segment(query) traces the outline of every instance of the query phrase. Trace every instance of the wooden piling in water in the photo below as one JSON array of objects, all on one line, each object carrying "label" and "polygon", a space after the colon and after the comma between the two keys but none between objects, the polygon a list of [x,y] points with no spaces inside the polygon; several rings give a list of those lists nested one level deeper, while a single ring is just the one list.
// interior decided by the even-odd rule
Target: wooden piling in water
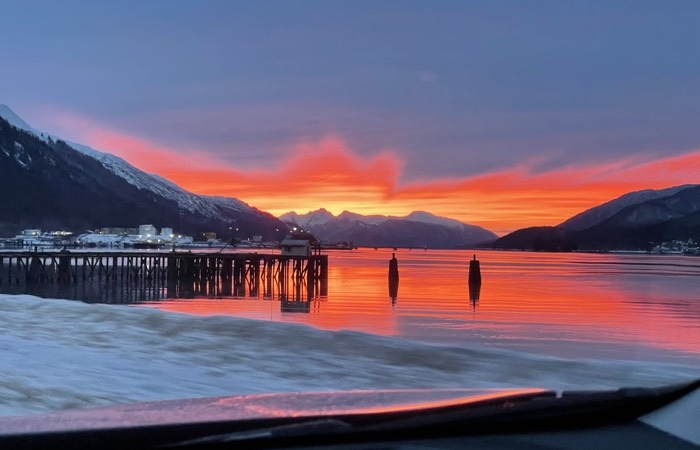
[{"label": "wooden piling in water", "polygon": [[398,261],[394,254],[392,254],[392,258],[389,262],[389,280],[390,282],[395,281],[393,282],[398,282],[399,278],[398,265]]},{"label": "wooden piling in water", "polygon": [[481,276],[480,267],[480,263],[476,258],[475,254],[469,264],[469,268],[468,281],[470,285],[480,285],[482,281]]},{"label": "wooden piling in water", "polygon": [[321,265],[319,269],[320,296],[324,297],[328,295],[328,258],[324,257],[317,262]]},{"label": "wooden piling in water", "polygon": [[261,276],[260,275],[261,271],[260,264],[260,258],[253,256],[250,263],[252,272],[251,279],[252,285],[250,289],[250,296],[255,297],[259,296],[260,286],[260,280]]},{"label": "wooden piling in water", "polygon": [[64,283],[70,283],[72,279],[70,264],[70,255],[62,255],[59,257],[58,272],[58,281]]},{"label": "wooden piling in water", "polygon": [[265,277],[265,290],[264,297],[272,297],[273,273],[274,264],[270,261],[264,259],[264,268],[263,272]]},{"label": "wooden piling in water", "polygon": [[306,278],[307,296],[307,300],[311,300],[313,298],[315,285],[314,279],[316,274],[315,260],[309,260],[306,269]]},{"label": "wooden piling in water", "polygon": [[399,277],[398,265],[398,261],[393,252],[392,254],[392,258],[389,262],[389,271],[388,275],[389,291],[389,296],[395,301],[398,293]]}]

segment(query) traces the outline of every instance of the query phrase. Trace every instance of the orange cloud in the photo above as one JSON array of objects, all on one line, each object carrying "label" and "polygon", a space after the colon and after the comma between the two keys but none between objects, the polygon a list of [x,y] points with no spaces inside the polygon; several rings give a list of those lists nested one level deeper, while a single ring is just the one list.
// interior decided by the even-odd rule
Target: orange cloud
[{"label": "orange cloud", "polygon": [[133,165],[145,171],[158,173],[165,170],[177,170],[183,167],[187,167],[197,170],[209,170],[220,166],[221,162],[204,152],[196,151],[184,155],[167,148],[155,146],[142,139],[127,136],[103,130],[99,130],[88,133],[89,142],[100,142],[100,148],[109,149],[119,149],[117,154],[128,161]]},{"label": "orange cloud", "polygon": [[212,195],[234,196],[260,208],[278,215],[293,209],[305,212],[323,206],[336,213],[349,210],[371,211],[375,213],[383,212],[383,199],[387,198],[398,177],[400,162],[393,154],[385,152],[367,160],[354,155],[338,139],[328,139],[312,147],[300,147],[293,157],[284,161],[276,168],[268,170],[251,170],[247,171],[225,168],[199,170],[185,167],[163,169],[154,165],[151,169],[191,191]]},{"label": "orange cloud", "polygon": [[282,161],[272,161],[269,167],[250,170],[235,167],[201,151],[190,152],[186,155],[153,144],[145,140],[110,131],[80,119],[68,118],[63,120],[82,127],[82,139],[92,146],[119,155],[144,171],[158,174],[193,192],[211,195],[232,196],[277,215],[293,210],[302,213],[323,207],[336,214],[346,210],[364,214],[405,215],[415,210],[423,210],[482,226],[501,235],[524,226],[555,225],[584,210],[631,191],[650,188],[655,189],[696,182],[700,169],[700,150],[656,160],[631,158],[591,165],[575,165],[543,172],[535,172],[525,165],[472,177],[429,180],[401,185],[399,179],[403,163],[393,151],[383,151],[369,158],[358,156],[340,138],[329,138],[318,143],[298,145]]}]

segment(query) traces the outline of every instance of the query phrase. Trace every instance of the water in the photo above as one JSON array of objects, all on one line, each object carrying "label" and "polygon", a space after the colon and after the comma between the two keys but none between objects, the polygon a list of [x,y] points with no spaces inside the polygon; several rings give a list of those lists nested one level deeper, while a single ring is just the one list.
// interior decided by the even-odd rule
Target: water
[{"label": "water", "polygon": [[[364,250],[330,253],[329,297],[297,306],[260,298],[213,298],[175,299],[131,305],[105,305],[0,293],[0,349],[0,414],[10,415],[142,401],[252,393],[352,389],[447,387],[484,387],[609,388],[624,385],[655,385],[697,378],[700,371],[700,307],[697,299],[700,259],[678,256],[563,254],[479,251],[483,280],[478,302],[469,299],[466,267],[472,253],[453,251],[397,251],[401,280],[395,301],[388,297],[387,269],[391,251]],[[302,307],[300,312],[286,312],[289,306]]]},{"label": "water", "polygon": [[[401,250],[397,251],[362,249],[353,252],[329,252],[329,296],[306,303],[286,303],[258,298],[203,298],[150,303],[159,309],[201,315],[223,314],[257,319],[301,323],[328,330],[346,329],[446,345],[493,347],[570,358],[622,359],[697,363],[700,359],[700,258],[681,256],[595,254],[571,253],[567,254],[479,251],[483,280],[478,301],[470,300],[467,278],[471,251]],[[399,260],[400,281],[397,299],[389,298],[388,265],[393,252]]]}]

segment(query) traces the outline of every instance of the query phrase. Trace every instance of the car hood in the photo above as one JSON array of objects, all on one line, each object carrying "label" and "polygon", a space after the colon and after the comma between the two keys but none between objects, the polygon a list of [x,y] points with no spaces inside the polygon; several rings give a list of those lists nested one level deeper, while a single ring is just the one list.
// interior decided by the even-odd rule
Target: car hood
[{"label": "car hood", "polygon": [[506,399],[524,399],[540,396],[554,396],[555,392],[537,388],[521,389],[417,389],[395,390],[365,390],[334,392],[282,393],[247,395],[135,403],[99,408],[64,411],[31,416],[13,417],[0,417],[0,434],[18,434],[76,430],[119,428],[236,421],[244,421],[264,419],[319,417],[396,413],[479,404]]}]

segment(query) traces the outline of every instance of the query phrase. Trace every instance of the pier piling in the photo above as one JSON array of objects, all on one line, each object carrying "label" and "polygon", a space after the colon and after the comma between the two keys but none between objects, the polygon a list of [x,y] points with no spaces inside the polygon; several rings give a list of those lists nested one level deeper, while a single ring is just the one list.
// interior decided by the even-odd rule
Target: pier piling
[{"label": "pier piling", "polygon": [[395,301],[397,296],[398,290],[399,279],[398,262],[397,258],[395,257],[395,253],[392,253],[392,258],[389,262],[389,271],[388,275],[389,289],[389,295],[392,299],[392,301]]},{"label": "pier piling", "polygon": [[[166,252],[72,252],[68,251],[26,252],[0,252],[0,286],[19,286],[15,291],[25,288],[26,292],[43,290],[43,286],[57,282],[65,292],[78,285],[110,285],[112,290],[125,290],[144,297],[131,299],[131,301],[146,300],[160,289],[160,297],[191,297],[196,293],[209,296],[259,296],[262,289],[264,297],[281,296],[305,300],[328,295],[328,255],[293,256],[270,254]],[[93,301],[99,300],[99,291]],[[137,286],[141,294],[136,293]]]},{"label": "pier piling", "polygon": [[476,255],[474,255],[472,260],[470,261],[469,266],[469,270],[468,281],[470,285],[481,285],[482,280],[481,276],[480,267],[480,262],[476,259]]}]

